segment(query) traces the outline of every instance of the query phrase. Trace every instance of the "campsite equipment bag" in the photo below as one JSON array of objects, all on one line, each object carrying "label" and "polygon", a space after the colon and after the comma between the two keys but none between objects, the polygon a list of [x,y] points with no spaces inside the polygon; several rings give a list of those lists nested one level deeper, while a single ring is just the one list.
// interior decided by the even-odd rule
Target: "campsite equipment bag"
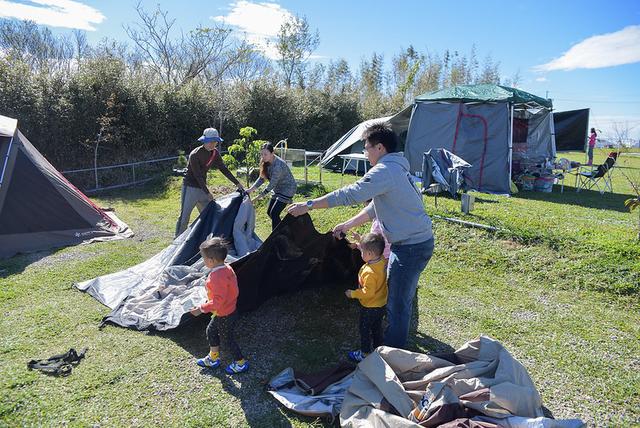
[{"label": "campsite equipment bag", "polygon": [[555,180],[555,176],[539,176],[535,181],[534,185],[534,189],[537,191],[548,193],[552,192],[552,188]]},{"label": "campsite equipment bag", "polygon": [[47,374],[51,374],[57,376],[66,376],[71,374],[72,368],[78,364],[84,358],[87,351],[87,348],[82,349],[79,354],[73,347],[67,353],[55,355],[46,359],[36,360],[30,360],[27,364],[28,369],[32,370],[35,369]]},{"label": "campsite equipment bag", "polygon": [[534,184],[536,180],[536,177],[531,175],[523,175],[521,179],[522,181],[522,190],[527,191],[529,191],[534,189]]}]

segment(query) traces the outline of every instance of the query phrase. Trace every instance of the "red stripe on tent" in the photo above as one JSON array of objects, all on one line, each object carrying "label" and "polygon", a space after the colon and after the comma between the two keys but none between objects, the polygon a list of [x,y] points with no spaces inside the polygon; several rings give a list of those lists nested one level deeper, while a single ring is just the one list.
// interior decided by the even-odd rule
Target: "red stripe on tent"
[{"label": "red stripe on tent", "polygon": [[82,192],[64,177],[57,169],[53,168],[60,178],[65,182],[73,189],[90,205],[113,227],[116,231],[119,227],[106,213],[106,212],[96,205]]},{"label": "red stripe on tent", "polygon": [[455,149],[457,141],[459,129],[460,124],[462,115],[463,115],[462,111],[463,105],[464,104],[460,103],[459,108],[458,116],[457,117],[456,128],[455,132],[454,139],[451,151],[454,154],[456,154]]}]

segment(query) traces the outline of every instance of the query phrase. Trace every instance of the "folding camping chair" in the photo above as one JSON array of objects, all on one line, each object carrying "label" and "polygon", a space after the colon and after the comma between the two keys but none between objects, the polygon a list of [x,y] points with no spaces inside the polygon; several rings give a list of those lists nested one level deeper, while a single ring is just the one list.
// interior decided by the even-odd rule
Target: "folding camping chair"
[{"label": "folding camping chair", "polygon": [[606,190],[613,192],[612,187],[611,174],[616,162],[618,153],[614,152],[611,152],[604,163],[594,168],[592,167],[587,171],[581,171],[580,167],[576,174],[576,191],[578,192],[583,189],[590,190],[595,186],[602,195]]}]

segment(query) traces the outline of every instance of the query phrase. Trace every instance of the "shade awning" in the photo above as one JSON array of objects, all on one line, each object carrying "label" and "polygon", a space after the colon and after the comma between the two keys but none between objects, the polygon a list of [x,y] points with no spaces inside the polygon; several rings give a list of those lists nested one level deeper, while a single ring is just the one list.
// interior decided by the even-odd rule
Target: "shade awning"
[{"label": "shade awning", "polygon": [[530,106],[536,106],[552,109],[552,104],[551,100],[534,95],[519,89],[499,85],[489,84],[480,84],[476,85],[459,85],[428,93],[423,94],[415,98],[415,102],[436,101],[463,102],[509,102],[515,104],[527,104]]}]

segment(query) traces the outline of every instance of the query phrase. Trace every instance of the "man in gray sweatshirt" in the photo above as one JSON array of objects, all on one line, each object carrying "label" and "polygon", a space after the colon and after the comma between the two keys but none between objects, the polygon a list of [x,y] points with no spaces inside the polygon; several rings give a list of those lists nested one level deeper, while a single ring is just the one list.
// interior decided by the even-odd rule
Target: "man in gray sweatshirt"
[{"label": "man in gray sweatshirt", "polygon": [[433,254],[434,242],[431,220],[425,212],[421,194],[411,179],[409,172],[409,162],[400,153],[396,153],[397,138],[388,123],[376,123],[367,128],[362,136],[366,156],[372,167],[363,178],[351,185],[346,186],[317,199],[291,205],[287,211],[294,216],[303,215],[310,210],[357,204],[372,200],[361,212],[348,220],[335,226],[333,232],[336,238],[342,239],[348,230],[361,225],[375,218],[381,223],[385,237],[391,244],[387,276],[389,290],[387,304],[387,315],[388,325],[384,338],[385,345],[401,348],[406,346],[413,302],[419,277]]}]

